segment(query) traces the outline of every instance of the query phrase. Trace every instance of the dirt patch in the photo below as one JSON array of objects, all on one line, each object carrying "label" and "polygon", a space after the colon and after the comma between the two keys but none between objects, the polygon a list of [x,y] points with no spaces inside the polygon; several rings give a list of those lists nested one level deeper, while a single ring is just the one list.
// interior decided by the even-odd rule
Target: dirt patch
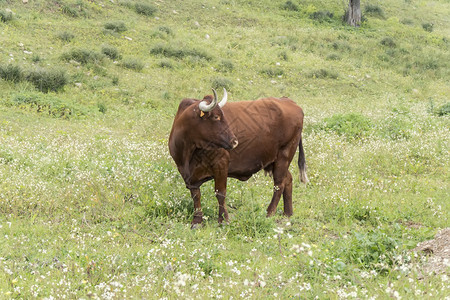
[{"label": "dirt patch", "polygon": [[427,261],[423,267],[422,274],[424,275],[432,273],[436,274],[445,273],[449,274],[450,264],[450,228],[445,228],[440,231],[436,234],[435,239],[426,241],[419,243],[413,251],[418,252],[423,252],[429,256]]}]

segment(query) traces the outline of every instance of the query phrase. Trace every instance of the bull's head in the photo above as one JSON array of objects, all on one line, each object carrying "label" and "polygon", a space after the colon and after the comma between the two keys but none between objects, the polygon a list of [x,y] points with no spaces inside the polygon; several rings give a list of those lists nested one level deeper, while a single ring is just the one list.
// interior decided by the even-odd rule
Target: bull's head
[{"label": "bull's head", "polygon": [[231,130],[222,110],[222,107],[227,103],[227,92],[224,87],[224,94],[222,99],[219,103],[216,91],[213,89],[214,96],[205,96],[198,106],[199,110],[197,116],[200,126],[197,126],[198,134],[204,139],[201,148],[214,148],[218,147],[228,149],[234,149],[238,144],[238,140]]}]

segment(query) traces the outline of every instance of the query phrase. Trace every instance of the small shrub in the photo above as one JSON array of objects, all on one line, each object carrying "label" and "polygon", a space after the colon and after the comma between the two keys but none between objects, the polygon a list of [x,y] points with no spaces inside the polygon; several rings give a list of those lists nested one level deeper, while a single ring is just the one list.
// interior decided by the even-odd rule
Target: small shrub
[{"label": "small shrub", "polygon": [[282,51],[282,52],[278,54],[278,57],[283,60],[286,61],[287,61],[289,60],[289,56],[287,52],[286,51]]},{"label": "small shrub", "polygon": [[443,105],[436,110],[436,115],[441,116],[449,115],[450,113],[450,102],[447,102],[447,103]]},{"label": "small shrub", "polygon": [[396,47],[396,44],[394,40],[390,37],[384,37],[380,42],[380,44],[384,46],[393,48]]},{"label": "small shrub", "polygon": [[176,48],[172,46],[168,45],[156,45],[155,47],[151,49],[150,53],[154,55],[161,55],[166,57],[170,57],[174,58],[181,59],[188,57],[208,60],[208,61],[212,60],[212,57],[204,51],[195,49],[187,49],[183,47],[179,48]]},{"label": "small shrub", "polygon": [[364,9],[364,12],[368,15],[375,17],[384,18],[385,16],[383,9],[379,6],[375,4],[367,4]]},{"label": "small shrub", "polygon": [[158,9],[154,6],[146,3],[136,3],[134,7],[136,12],[139,14],[141,14],[147,16],[153,16],[157,10]]},{"label": "small shrub", "polygon": [[158,31],[164,33],[168,35],[173,35],[173,33],[172,29],[166,26],[160,26],[159,28],[158,26]]},{"label": "small shrub", "polygon": [[1,10],[0,11],[0,21],[6,23],[12,20],[13,20],[13,13],[11,11]]},{"label": "small shrub", "polygon": [[423,23],[422,26],[423,29],[428,32],[432,32],[433,30],[434,24],[430,23]]},{"label": "small shrub", "polygon": [[332,19],[334,15],[334,14],[328,11],[324,10],[325,11],[317,11],[310,14],[310,18],[317,21],[322,22],[330,22]]},{"label": "small shrub", "polygon": [[379,131],[384,137],[392,140],[396,140],[407,139],[411,137],[410,131],[412,128],[411,122],[406,118],[399,115],[392,117],[385,120],[383,125],[380,131]]},{"label": "small shrub", "polygon": [[52,117],[63,118],[68,118],[74,115],[82,115],[86,114],[86,110],[76,105],[59,98],[55,97],[51,95],[47,95],[34,93],[28,93],[26,94],[20,94],[13,97],[11,103],[14,106],[24,109],[29,109],[34,110],[39,113],[46,113]]},{"label": "small shrub", "polygon": [[327,60],[331,60],[336,61],[341,59],[341,58],[338,54],[334,53],[330,54],[326,57]]},{"label": "small shrub", "polygon": [[223,72],[232,72],[234,70],[234,66],[232,62],[233,61],[227,60],[222,60],[219,65],[217,69],[218,71]]},{"label": "small shrub", "polygon": [[401,252],[404,247],[396,237],[393,237],[391,232],[387,233],[386,231],[377,229],[364,233],[355,232],[350,238],[348,243],[340,249],[339,257],[342,257],[346,262],[356,264],[362,268],[375,270],[382,274],[387,273],[389,269],[395,262],[395,260]]},{"label": "small shrub", "polygon": [[174,67],[174,65],[172,61],[167,59],[163,60],[161,60],[158,65],[160,65],[158,66],[162,68],[173,69]]},{"label": "small shrub", "polygon": [[66,4],[61,7],[61,9],[62,13],[68,16],[76,18],[77,17],[79,17],[79,10]]},{"label": "small shrub", "polygon": [[141,71],[144,67],[145,66],[143,62],[142,62],[136,58],[126,58],[128,59],[124,59],[120,65],[125,68],[130,69],[137,71]]},{"label": "small shrub", "polygon": [[48,69],[39,68],[32,71],[26,76],[26,80],[30,82],[40,91],[46,93],[50,91],[56,92],[60,90],[67,84],[68,80],[65,71],[57,69],[52,69],[48,70]]},{"label": "small shrub", "polygon": [[319,70],[314,70],[309,73],[309,77],[315,78],[319,78],[324,79],[324,78],[337,79],[339,75],[338,74],[338,73],[332,70],[324,69],[317,69]]},{"label": "small shrub", "polygon": [[359,138],[367,134],[371,130],[372,126],[372,122],[367,118],[359,114],[353,113],[344,115],[338,114],[324,120],[324,124],[323,129],[336,132],[337,134],[346,136],[349,139],[354,139]]},{"label": "small shrub", "polygon": [[425,56],[419,56],[414,59],[417,59],[413,62],[413,66],[422,70],[436,70],[442,67],[441,63],[443,63],[440,59],[431,55],[427,56],[423,55]]},{"label": "small shrub", "polygon": [[287,1],[283,4],[281,6],[282,9],[290,11],[299,11],[299,6],[293,2],[289,0]]},{"label": "small shrub", "polygon": [[104,25],[104,27],[105,29],[113,31],[119,33],[123,32],[127,30],[127,28],[124,22],[120,21],[116,21],[112,22],[109,22]]},{"label": "small shrub", "polygon": [[104,55],[101,53],[96,52],[91,50],[83,49],[72,49],[71,51],[64,53],[61,57],[63,60],[68,61],[73,60],[83,64],[93,63],[94,64],[100,63],[104,60]]},{"label": "small shrub", "polygon": [[336,41],[332,43],[331,42],[331,47],[335,50],[351,52],[351,47],[348,42],[342,41]]},{"label": "small shrub", "polygon": [[41,61],[42,60],[40,56],[37,54],[33,54],[32,58],[31,59],[33,63],[37,63]]},{"label": "small shrub", "polygon": [[5,80],[14,82],[18,82],[24,79],[24,73],[19,65],[15,65],[9,64],[7,65],[0,65],[0,78],[4,79]]},{"label": "small shrub", "polygon": [[407,25],[414,25],[414,21],[411,19],[405,18],[407,19],[402,19],[401,22],[402,24]]},{"label": "small shrub", "polygon": [[65,42],[69,42],[73,40],[75,36],[74,34],[70,32],[64,31],[65,32],[61,32],[56,35],[57,38]]},{"label": "small shrub", "polygon": [[212,86],[213,88],[218,90],[224,88],[228,90],[232,90],[231,89],[234,84],[231,80],[226,78],[220,77],[216,77],[212,79]]},{"label": "small shrub", "polygon": [[114,85],[118,85],[119,83],[119,77],[117,76],[113,76],[112,80],[112,84]]},{"label": "small shrub", "polygon": [[289,36],[291,35],[287,36],[278,36],[272,41],[272,45],[286,46],[287,47],[294,51],[298,48],[299,39],[295,36]]},{"label": "small shrub", "polygon": [[99,102],[98,104],[97,102],[97,106],[99,111],[100,112],[104,114],[106,113],[107,109],[106,105],[103,103]]},{"label": "small shrub", "polygon": [[278,67],[269,67],[261,70],[261,73],[266,75],[270,77],[274,77],[281,76],[284,74],[284,70]]},{"label": "small shrub", "polygon": [[120,55],[118,50],[116,47],[109,45],[103,45],[101,49],[101,53],[102,53],[111,59],[115,60],[120,58]]}]

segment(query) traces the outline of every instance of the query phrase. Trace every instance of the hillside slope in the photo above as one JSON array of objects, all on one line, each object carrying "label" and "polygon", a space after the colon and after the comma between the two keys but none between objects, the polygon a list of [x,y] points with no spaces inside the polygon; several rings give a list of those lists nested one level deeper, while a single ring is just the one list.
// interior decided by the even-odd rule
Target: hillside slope
[{"label": "hillside slope", "polygon": [[[22,1],[0,0],[0,246],[0,298],[193,298],[401,298],[407,299],[442,298],[448,295],[448,268],[440,265],[438,276],[421,272],[426,257],[410,251],[449,224],[449,187],[450,3],[445,0],[426,1],[418,0],[362,1],[364,21],[360,28],[351,28],[341,22],[345,7],[342,1],[283,0],[141,1],[34,0]],[[202,187],[202,206],[206,221],[204,228],[189,230],[194,205],[168,152],[167,139],[178,104],[185,97],[200,98],[211,93],[211,87],[228,89],[230,101],[249,100],[267,96],[289,96],[305,110],[304,144],[310,182],[306,188],[294,179],[294,215],[289,219],[282,216],[282,203],[275,218],[264,217],[273,189],[271,178],[258,174],[246,182],[229,179],[227,198],[231,219],[228,226],[217,226],[218,209],[211,181]],[[295,178],[299,178],[295,163],[290,169]]]}]

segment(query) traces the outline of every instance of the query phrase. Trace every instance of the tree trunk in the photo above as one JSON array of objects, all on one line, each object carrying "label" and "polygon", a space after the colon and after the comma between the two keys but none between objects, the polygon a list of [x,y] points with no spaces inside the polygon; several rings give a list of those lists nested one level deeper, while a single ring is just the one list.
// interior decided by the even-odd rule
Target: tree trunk
[{"label": "tree trunk", "polygon": [[361,22],[361,17],[360,0],[349,0],[349,5],[348,9],[346,13],[346,22],[350,25],[355,27],[359,27]]}]

